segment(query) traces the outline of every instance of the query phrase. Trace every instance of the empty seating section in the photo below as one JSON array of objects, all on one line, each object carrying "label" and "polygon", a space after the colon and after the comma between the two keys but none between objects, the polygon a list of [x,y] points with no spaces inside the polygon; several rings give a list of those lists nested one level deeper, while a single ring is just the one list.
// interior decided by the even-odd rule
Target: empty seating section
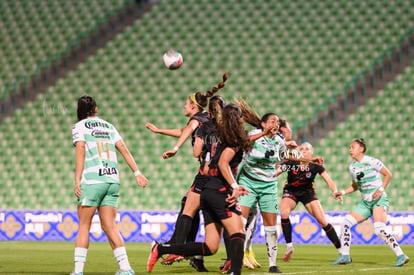
[{"label": "empty seating section", "polygon": [[0,91],[3,91],[5,85],[14,82],[19,76],[29,76],[34,74],[38,64],[46,60],[56,54],[62,54],[66,49],[70,41],[74,39],[82,33],[92,31],[99,21],[107,14],[111,14],[123,7],[126,1],[122,0],[82,0],[60,1],[36,0],[4,0],[0,2],[0,34],[1,40],[0,55],[2,67],[0,70]]},{"label": "empty seating section", "polygon": [[[0,149],[7,157],[1,159],[3,181],[12,193],[1,195],[1,208],[25,209],[29,208],[74,209],[75,202],[73,191],[74,151],[71,142],[71,126],[76,120],[76,99],[84,94],[91,94],[98,101],[99,115],[115,124],[135,157],[142,171],[150,180],[149,186],[143,190],[136,185],[132,174],[124,160],[120,159],[122,190],[120,209],[153,209],[178,210],[180,199],[189,188],[197,169],[197,162],[192,156],[189,141],[173,159],[162,160],[161,154],[175,145],[175,138],[155,134],[144,128],[148,121],[161,128],[182,128],[188,122],[182,111],[186,98],[194,91],[206,92],[219,81],[223,72],[228,71],[230,76],[228,83],[220,93],[228,99],[238,96],[244,97],[262,114],[273,111],[292,122],[312,118],[314,107],[329,96],[342,94],[342,86],[358,72],[370,69],[373,60],[389,47],[396,46],[399,38],[414,22],[411,13],[412,1],[306,1],[195,0],[191,1],[162,1],[52,87],[0,124]],[[120,6],[122,1],[64,1],[58,5],[51,1],[17,1],[0,1],[0,9],[8,15],[7,23],[1,22],[3,27],[17,30],[18,39],[7,32],[6,41],[22,41],[19,47],[10,46],[6,49],[23,62],[16,65],[26,73],[33,62],[43,58],[49,51],[42,44],[63,50],[68,39],[94,26],[93,20],[105,12]],[[407,118],[398,108],[402,107],[399,95],[412,94],[413,89],[405,86],[407,81],[413,83],[413,77],[407,73],[380,94],[315,146],[318,153],[326,158],[328,170],[341,187],[347,184],[348,144],[357,134],[366,137],[373,155],[383,159],[408,186],[408,172],[406,155],[401,155],[398,165],[391,162],[392,154],[403,153],[396,143],[395,129],[383,121],[401,122]],[[175,72],[164,69],[160,55],[171,47],[183,52],[184,66]],[[328,190],[324,183],[318,181],[319,195],[328,210],[349,210],[350,200],[346,198],[345,205],[340,205],[330,199]],[[401,125],[400,133],[409,149],[412,128]],[[9,70],[1,74],[11,74],[7,79],[15,77],[12,63],[2,51],[1,57]],[[33,34],[39,28],[57,43],[52,44]],[[25,36],[21,33],[25,28],[22,22],[32,26]],[[18,14],[25,19],[20,22],[13,19]],[[394,209],[403,210],[402,204],[394,204]],[[392,146],[389,152],[384,150],[388,143]],[[384,111],[385,104],[395,107]],[[380,129],[381,139],[374,129]]]},{"label": "empty seating section", "polygon": [[[384,162],[394,175],[389,186],[386,190],[390,196],[391,210],[396,211],[414,211],[414,205],[411,197],[414,193],[414,186],[412,182],[413,170],[414,122],[411,118],[414,104],[414,63],[392,82],[389,84],[365,105],[349,116],[346,122],[341,124],[333,131],[315,145],[318,154],[325,156],[326,166],[340,189],[347,187],[351,181],[348,166],[351,161],[348,150],[350,142],[356,138],[364,138],[367,143],[367,154],[378,158]],[[330,208],[341,209],[346,206],[350,211],[360,196],[355,194],[351,197],[345,199],[345,206],[333,203],[329,204]],[[326,200],[325,196],[322,201]]]}]

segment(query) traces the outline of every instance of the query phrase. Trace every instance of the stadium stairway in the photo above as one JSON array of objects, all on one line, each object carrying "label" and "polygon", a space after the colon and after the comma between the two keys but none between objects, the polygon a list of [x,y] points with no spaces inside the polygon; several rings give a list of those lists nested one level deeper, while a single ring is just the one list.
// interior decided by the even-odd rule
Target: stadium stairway
[{"label": "stadium stairway", "polygon": [[[386,189],[391,205],[390,211],[404,211],[412,212],[414,208],[412,197],[414,193],[413,173],[414,169],[414,122],[411,118],[414,104],[414,61],[390,82],[381,89],[362,106],[357,107],[354,113],[348,115],[346,120],[340,123],[324,137],[314,143],[315,153],[325,157],[325,166],[332,178],[336,182],[339,189],[343,189],[350,185],[351,179],[348,167],[351,160],[349,153],[349,145],[353,139],[363,137],[368,145],[366,154],[379,159],[389,168],[393,175],[390,184]],[[324,189],[319,193],[321,202],[327,209],[336,210],[351,210],[356,203],[360,201],[360,194],[356,193],[345,197],[343,206],[334,200],[324,182],[318,179],[316,184],[317,188]]]},{"label": "stadium stairway", "polygon": [[337,96],[331,96],[326,99],[314,109],[313,118],[308,120],[303,120],[294,125],[294,138],[299,142],[307,141],[312,143],[324,137],[327,133],[335,128],[338,124],[346,120],[348,116],[362,106],[379,91],[401,74],[404,69],[412,65],[414,58],[414,28],[413,26],[401,40],[399,46],[389,48],[381,57],[374,60],[371,70],[365,70],[361,72],[352,80],[345,83],[343,95]]}]

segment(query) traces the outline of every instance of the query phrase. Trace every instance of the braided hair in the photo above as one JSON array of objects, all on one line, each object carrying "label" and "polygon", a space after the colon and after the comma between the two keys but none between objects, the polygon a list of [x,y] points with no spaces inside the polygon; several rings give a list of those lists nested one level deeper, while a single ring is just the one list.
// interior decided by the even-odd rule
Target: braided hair
[{"label": "braided hair", "polygon": [[206,93],[204,94],[200,93],[202,92],[197,92],[193,94],[189,97],[191,101],[195,103],[199,108],[199,109],[203,109],[207,106],[208,102],[208,98],[210,98],[214,96],[218,90],[222,89],[225,85],[225,81],[226,82],[228,78],[228,74],[229,73],[225,72],[222,77],[222,81],[220,82],[210,90],[206,91]]}]

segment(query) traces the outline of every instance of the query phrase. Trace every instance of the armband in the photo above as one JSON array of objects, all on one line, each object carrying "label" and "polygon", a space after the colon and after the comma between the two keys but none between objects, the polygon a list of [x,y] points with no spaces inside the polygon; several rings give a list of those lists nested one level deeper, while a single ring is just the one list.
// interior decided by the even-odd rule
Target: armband
[{"label": "armband", "polygon": [[231,184],[231,187],[234,189],[238,187],[239,185],[235,182]]},{"label": "armband", "polygon": [[135,177],[141,175],[141,173],[139,169],[135,171],[134,174]]},{"label": "armband", "polygon": [[340,191],[342,195],[345,195],[346,194],[345,190],[342,190]]},{"label": "armband", "polygon": [[180,147],[176,146],[172,149],[177,152],[179,149],[179,148]]},{"label": "armband", "polygon": [[382,186],[377,190],[383,192],[384,192],[384,188]]}]

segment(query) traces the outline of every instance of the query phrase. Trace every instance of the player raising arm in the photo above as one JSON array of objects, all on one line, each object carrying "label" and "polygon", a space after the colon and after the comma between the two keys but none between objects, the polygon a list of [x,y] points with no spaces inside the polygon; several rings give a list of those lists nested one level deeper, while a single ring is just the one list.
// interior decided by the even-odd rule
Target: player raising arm
[{"label": "player raising arm", "polygon": [[[281,223],[284,236],[287,245],[287,249],[283,259],[285,261],[289,261],[294,250],[292,240],[292,226],[289,217],[291,212],[297,206],[298,202],[302,202],[309,213],[315,218],[326,233],[328,237],[338,250],[340,247],[340,242],[337,234],[333,226],[326,221],[325,215],[321,204],[317,197],[313,183],[317,173],[322,177],[332,191],[332,196],[337,190],[336,185],[332,180],[328,173],[322,165],[296,161],[286,160],[277,170],[277,176],[286,171],[288,174],[287,181],[284,187],[281,203]],[[299,151],[302,156],[309,157],[313,156],[313,147],[310,143],[306,142],[299,147]],[[342,197],[338,197],[340,200]]]},{"label": "player raising arm", "polygon": [[206,256],[215,254],[220,246],[221,235],[224,227],[230,236],[231,258],[232,263],[231,274],[239,275],[241,273],[243,253],[243,245],[245,238],[245,234],[241,217],[240,207],[237,202],[240,196],[245,194],[246,189],[236,183],[235,178],[237,167],[242,158],[243,152],[251,150],[251,143],[243,126],[241,110],[235,104],[228,104],[223,108],[222,121],[219,125],[217,131],[221,142],[214,154],[210,163],[210,175],[207,183],[201,193],[201,208],[203,212],[205,224],[205,238],[204,242],[188,242],[184,244],[170,244],[166,245],[153,243],[147,263],[147,271],[151,272],[159,257],[164,254],[174,254],[186,256],[197,255],[202,255]]},{"label": "player raising arm", "polygon": [[390,170],[378,159],[365,155],[366,149],[366,144],[363,138],[352,140],[349,149],[350,156],[354,159],[350,165],[349,170],[352,176],[352,183],[349,187],[334,194],[336,198],[359,190],[362,196],[362,200],[344,219],[341,225],[341,244],[340,255],[333,264],[350,264],[352,260],[350,256],[350,248],[352,236],[351,229],[354,225],[362,222],[372,216],[374,220],[374,228],[375,232],[392,250],[396,254],[397,258],[396,266],[401,266],[409,262],[409,258],[404,253],[390,230],[386,227],[387,213],[389,207],[389,203],[387,195],[385,191],[392,177]]}]

